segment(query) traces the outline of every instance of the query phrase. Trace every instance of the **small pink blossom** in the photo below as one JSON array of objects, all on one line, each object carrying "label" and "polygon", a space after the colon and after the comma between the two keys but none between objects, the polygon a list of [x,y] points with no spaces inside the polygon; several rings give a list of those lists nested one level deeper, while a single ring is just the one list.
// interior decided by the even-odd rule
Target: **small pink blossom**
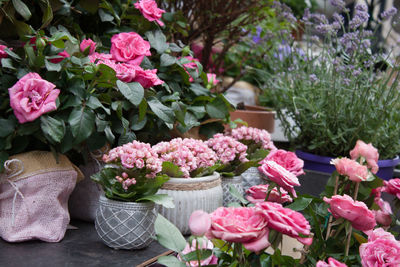
[{"label": "small pink blossom", "polygon": [[244,142],[249,141],[259,145],[262,148],[266,149],[271,150],[274,148],[273,143],[271,140],[271,136],[270,135],[266,130],[250,127],[242,126],[243,127],[236,128],[231,130],[230,136],[231,136],[235,139],[241,142]]},{"label": "small pink blossom", "polygon": [[328,258],[328,263],[325,262],[320,260],[320,261],[317,262],[316,267],[347,267],[347,265],[343,263],[338,261],[335,259],[331,257]]},{"label": "small pink blossom", "polygon": [[[212,242],[209,240],[202,240],[202,242],[197,245],[198,240],[194,239],[193,239],[191,244],[187,243],[186,247],[183,249],[182,254],[185,255],[189,253],[197,250],[197,247],[201,248],[199,249],[204,249],[213,250],[214,246]],[[211,256],[205,259],[200,261],[201,266],[206,266],[210,265],[217,264],[218,260],[216,256],[212,254]],[[197,260],[195,261],[191,261],[185,265],[195,267],[199,266],[199,264]],[[178,254],[178,259],[181,260],[180,256]]]},{"label": "small pink blossom", "polygon": [[338,158],[331,160],[331,164],[335,165],[336,168],[339,174],[342,175],[348,176],[351,181],[357,182],[366,181],[370,176],[367,166],[362,165],[355,161],[345,157],[343,158]]},{"label": "small pink blossom", "polygon": [[54,58],[49,60],[50,62],[55,64],[59,63],[65,59],[66,58],[70,57],[69,53],[68,52],[64,50],[65,51],[63,51],[59,53],[58,54],[59,57],[58,58]]},{"label": "small pink blossom", "polygon": [[[304,174],[303,168],[304,164],[303,160],[299,159],[296,155],[296,154],[292,152],[279,149],[280,150],[275,150],[270,152],[266,158],[264,160],[270,160],[276,162],[287,170],[291,172],[295,175],[298,176]],[[260,162],[261,165],[263,161]]]},{"label": "small pink blossom", "polygon": [[121,62],[125,62],[130,64],[139,65],[142,61],[145,56],[151,56],[150,49],[150,42],[146,41],[138,34],[134,32],[121,32],[123,33],[115,34],[111,39],[111,47],[110,52],[112,55],[114,60]]},{"label": "small pink blossom", "polygon": [[207,77],[208,83],[214,86],[218,84],[221,81],[219,80],[218,80],[215,73],[207,73]]},{"label": "small pink blossom", "polygon": [[206,143],[209,147],[215,151],[218,157],[222,164],[227,164],[232,161],[237,160],[241,162],[246,162],[249,160],[245,157],[247,156],[246,150],[247,152],[247,146],[229,136],[225,136],[222,134],[216,134],[212,138],[207,140]]},{"label": "small pink blossom", "polygon": [[197,210],[193,212],[192,213],[189,219],[189,227],[191,231],[192,235],[201,236],[205,235],[206,232],[210,230],[211,224],[211,220],[210,215],[202,210]]},{"label": "small pink blossom", "polygon": [[371,170],[372,173],[376,174],[379,168],[377,162],[378,164],[379,155],[378,151],[371,143],[367,144],[360,140],[358,140],[353,150],[350,151],[350,153],[351,159],[355,160],[360,157],[364,158],[367,162],[368,166]]},{"label": "small pink blossom", "polygon": [[185,56],[184,58],[188,60],[190,62],[183,64],[183,67],[186,72],[189,76],[189,82],[193,82],[194,80],[192,76],[190,74],[187,69],[191,69],[196,70],[197,74],[198,72],[198,65],[196,65],[200,63],[200,61],[196,58],[194,58],[190,56]]},{"label": "small pink blossom", "polygon": [[269,193],[268,199],[266,200],[266,199],[268,192],[269,185],[265,185],[264,184],[260,185],[257,185],[253,186],[246,190],[247,197],[246,195],[247,200],[255,204],[256,203],[267,201],[281,203],[291,202],[293,201],[287,191],[282,188],[280,188],[279,187],[280,193],[276,187],[272,189]]},{"label": "small pink blossom", "polygon": [[8,47],[4,45],[0,45],[0,59],[3,58],[7,58],[8,56],[7,52],[5,52],[5,49]]},{"label": "small pink blossom", "polygon": [[159,19],[163,16],[161,15],[167,11],[158,8],[157,3],[153,0],[140,0],[134,4],[135,8],[139,9],[139,10],[147,20],[152,21],[156,21],[160,26],[164,26],[164,23]]},{"label": "small pink blossom", "polygon": [[89,55],[93,54],[95,52],[96,46],[96,42],[95,42],[89,38],[87,39],[82,40],[81,45],[80,43],[80,48],[81,52],[84,52],[89,46]]},{"label": "small pink blossom", "polygon": [[395,195],[399,200],[400,198],[400,178],[393,178],[395,179],[391,179],[388,181],[384,181],[384,185],[382,189],[382,192],[386,192],[392,195]]}]

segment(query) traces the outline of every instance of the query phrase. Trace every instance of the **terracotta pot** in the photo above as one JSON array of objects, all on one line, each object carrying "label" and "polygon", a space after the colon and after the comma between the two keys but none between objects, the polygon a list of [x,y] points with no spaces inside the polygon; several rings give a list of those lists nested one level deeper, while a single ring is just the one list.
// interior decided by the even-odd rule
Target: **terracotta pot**
[{"label": "terracotta pot", "polygon": [[247,123],[249,127],[259,128],[260,129],[264,129],[271,133],[274,131],[274,119],[276,112],[272,111],[267,108],[259,106],[250,106],[246,105],[244,110],[238,110],[230,112],[231,120],[233,121],[240,118]]}]

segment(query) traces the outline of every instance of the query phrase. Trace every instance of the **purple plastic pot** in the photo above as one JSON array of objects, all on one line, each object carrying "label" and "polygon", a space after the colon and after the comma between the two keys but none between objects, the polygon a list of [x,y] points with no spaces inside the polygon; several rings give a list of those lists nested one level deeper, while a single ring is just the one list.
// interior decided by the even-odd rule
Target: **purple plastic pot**
[{"label": "purple plastic pot", "polygon": [[[331,174],[335,169],[334,165],[331,165],[330,162],[332,159],[331,157],[321,156],[301,151],[296,149],[296,155],[304,161],[304,169],[305,169]],[[390,160],[378,160],[379,171],[376,175],[382,179],[387,180],[392,179],[394,170],[394,167],[400,163],[400,159],[398,155],[394,159]]]}]

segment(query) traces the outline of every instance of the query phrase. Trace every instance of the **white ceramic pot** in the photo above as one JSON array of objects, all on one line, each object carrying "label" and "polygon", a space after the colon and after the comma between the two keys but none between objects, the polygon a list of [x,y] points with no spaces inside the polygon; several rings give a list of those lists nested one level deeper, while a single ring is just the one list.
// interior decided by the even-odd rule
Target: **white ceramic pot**
[{"label": "white ceramic pot", "polygon": [[175,208],[171,209],[164,208],[163,206],[157,205],[157,211],[170,221],[184,234],[190,234],[190,230],[188,224],[189,218],[193,211],[198,210],[203,210],[209,213],[222,206],[222,191],[220,175],[215,171],[213,175],[195,178],[172,178],[161,187],[157,194],[167,194],[174,199]]},{"label": "white ceramic pot", "polygon": [[229,192],[229,189],[231,185],[243,196],[244,192],[242,182],[242,176],[240,175],[238,176],[230,177],[226,177],[222,176],[221,178],[222,182],[223,196],[223,206],[226,207],[229,203],[236,202],[240,203],[240,201]]},{"label": "white ceramic pot", "polygon": [[111,200],[102,195],[99,200],[99,207],[96,214],[95,227],[98,234],[104,243],[111,248],[120,249],[139,249],[147,247],[153,240],[154,234],[155,236],[154,224],[156,217],[155,206],[153,202],[144,202],[140,203],[134,202],[126,202]]}]

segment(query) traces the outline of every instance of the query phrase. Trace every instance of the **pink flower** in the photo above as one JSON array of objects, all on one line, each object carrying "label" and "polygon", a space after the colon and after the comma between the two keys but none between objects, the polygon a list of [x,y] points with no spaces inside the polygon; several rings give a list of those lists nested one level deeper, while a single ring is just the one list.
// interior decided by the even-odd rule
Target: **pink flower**
[{"label": "pink flower", "polygon": [[157,3],[153,0],[140,0],[134,4],[135,8],[139,9],[139,10],[147,20],[152,21],[156,21],[160,26],[164,26],[164,23],[159,19],[163,16],[161,15],[167,11],[158,8]]},{"label": "pink flower", "polygon": [[89,38],[87,39],[82,40],[81,45],[80,43],[80,48],[81,52],[84,52],[89,46],[89,55],[93,54],[95,52],[96,46],[96,42],[95,42]]},{"label": "pink flower", "polygon": [[292,152],[279,149],[280,150],[275,150],[270,152],[266,158],[266,159],[263,160],[270,160],[276,162],[287,170],[291,172],[295,175],[298,176],[304,174],[303,168],[304,164],[303,160],[299,159],[296,155],[296,154]]},{"label": "pink flower", "polygon": [[189,219],[189,227],[191,231],[192,235],[201,236],[202,236],[210,229],[211,225],[211,220],[210,215],[202,210],[195,210],[191,215]]},{"label": "pink flower", "polygon": [[111,61],[112,59],[112,55],[110,54],[100,53],[94,52],[94,53],[89,55],[89,58],[90,62],[100,64],[100,63],[108,60]]},{"label": "pink flower", "polygon": [[144,70],[138,66],[136,69],[136,75],[134,81],[140,83],[144,88],[148,88],[154,86],[163,84],[165,82],[158,78],[159,77],[155,74],[157,73],[157,69],[148,70]]},{"label": "pink flower", "polygon": [[331,257],[328,258],[328,263],[325,262],[320,260],[320,261],[317,262],[316,267],[347,267],[347,265],[343,263],[338,261],[335,259]]},{"label": "pink flower", "polygon": [[246,150],[247,152],[247,146],[229,136],[225,136],[222,134],[215,134],[214,136],[206,141],[206,143],[209,147],[215,151],[218,157],[222,164],[227,164],[235,160],[242,162],[246,162],[249,160],[245,157],[247,156]]},{"label": "pink flower", "polygon": [[208,235],[215,238],[230,242],[235,242],[242,243],[246,249],[255,252],[261,251],[270,246],[268,239],[269,230],[267,226],[268,221],[263,215],[261,211],[256,209],[253,207],[240,207],[236,208],[232,207],[220,207],[210,214],[212,223]]},{"label": "pink flower", "polygon": [[196,70],[197,74],[198,72],[198,65],[196,65],[200,63],[200,61],[196,58],[194,58],[190,56],[185,56],[184,58],[188,60],[190,62],[183,64],[183,67],[188,75],[189,75],[189,82],[193,82],[194,80],[192,76],[190,74],[187,69],[191,69]]},{"label": "pink flower", "polygon": [[400,198],[400,178],[395,178],[388,181],[384,181],[384,187],[382,188],[382,192],[386,192],[390,194],[395,195],[399,200]]},{"label": "pink flower", "polygon": [[150,50],[150,46],[149,42],[145,41],[140,35],[134,32],[121,32],[123,33],[115,34],[111,39],[111,47],[110,52],[115,60],[118,61],[138,65],[142,62],[144,56],[151,56]]},{"label": "pink flower", "polygon": [[215,86],[216,85],[221,81],[219,80],[218,80],[215,73],[207,73],[207,77],[208,83]]},{"label": "pink flower", "polygon": [[294,186],[300,186],[300,184],[297,177],[292,173],[277,163],[273,161],[272,161],[267,160],[262,163],[262,165],[258,167],[259,171],[265,175],[273,182],[282,187],[289,192],[295,197],[297,197],[296,193],[294,189]]},{"label": "pink flower", "polygon": [[230,135],[235,139],[241,142],[248,142],[253,143],[258,145],[262,148],[270,150],[274,150],[275,148],[272,141],[271,142],[271,137],[268,131],[261,129],[250,127],[243,126],[238,128],[232,129]]},{"label": "pink flower", "polygon": [[360,140],[356,141],[356,145],[353,150],[350,151],[350,155],[353,160],[355,160],[360,157],[363,157],[367,162],[369,168],[371,168],[371,172],[375,174],[376,174],[379,168],[377,163],[379,158],[379,154],[378,151],[371,143],[367,144]]},{"label": "pink flower", "polygon": [[[246,194],[248,194],[246,197],[249,201],[255,204],[256,203],[264,202],[267,195],[269,185],[265,185],[261,184],[263,185],[257,185],[253,186],[246,190]],[[280,188],[280,192],[279,193],[277,187],[273,188],[269,194],[268,200],[267,201],[280,203],[291,202],[293,201],[287,191],[282,188]]]},{"label": "pink flower", "polygon": [[334,195],[331,199],[324,197],[324,201],[331,205],[329,210],[335,218],[343,218],[349,221],[355,229],[362,231],[367,231],[373,229],[376,225],[375,217],[372,211],[368,209],[365,203],[360,201],[355,201],[349,196],[345,194],[344,196],[338,195]]},{"label": "pink flower", "polygon": [[306,245],[312,245],[312,237],[301,237],[300,235],[308,236],[311,234],[310,229],[311,228],[309,223],[302,214],[298,212],[288,208],[284,208],[281,204],[272,202],[264,202],[256,204],[256,208],[262,211],[268,223],[268,228],[273,229],[289,236],[295,238],[300,242]]},{"label": "pink flower", "polygon": [[380,209],[378,210],[372,210],[372,213],[373,211],[377,223],[378,223],[383,226],[390,226],[391,222],[392,224],[392,220],[391,216],[393,213],[391,209],[391,207],[389,203],[380,198],[376,198],[375,201],[376,202]]},{"label": "pink flower", "polygon": [[[197,241],[198,240],[194,239],[193,238],[191,246],[188,242],[182,253],[184,255],[197,250]],[[210,265],[217,264],[218,260],[216,256],[212,254],[211,256],[206,259],[200,261],[201,266],[206,266]],[[212,250],[214,247],[213,243],[209,240],[202,240],[202,241],[198,246],[201,249],[205,249]],[[195,261],[191,261],[186,265],[189,266],[199,266],[197,260]],[[180,256],[178,254],[178,259],[181,260]]]},{"label": "pink flower", "polygon": [[360,245],[359,250],[361,261],[363,267],[390,266],[400,266],[400,242],[395,239],[393,235],[385,231],[381,227],[373,231],[368,238],[368,242]]},{"label": "pink flower", "polygon": [[56,109],[56,100],[60,92],[60,89],[55,89],[55,85],[43,79],[36,73],[28,73],[19,80],[15,85],[8,89],[10,97],[10,104],[13,109],[15,115],[20,123],[23,123],[35,120],[43,114],[52,111]]},{"label": "pink flower", "polygon": [[8,56],[8,55],[5,51],[5,49],[8,47],[4,45],[0,45],[0,59],[3,58],[7,58]]},{"label": "pink flower", "polygon": [[64,50],[65,51],[63,51],[59,53],[58,54],[59,58],[54,58],[49,60],[50,62],[55,64],[59,63],[65,59],[66,58],[70,57],[69,53],[68,52]]},{"label": "pink flower", "polygon": [[369,178],[370,174],[368,170],[367,166],[362,165],[355,161],[345,157],[343,158],[338,158],[331,160],[331,164],[335,165],[336,168],[339,174],[342,175],[348,176],[351,181],[358,182],[365,181]]}]

